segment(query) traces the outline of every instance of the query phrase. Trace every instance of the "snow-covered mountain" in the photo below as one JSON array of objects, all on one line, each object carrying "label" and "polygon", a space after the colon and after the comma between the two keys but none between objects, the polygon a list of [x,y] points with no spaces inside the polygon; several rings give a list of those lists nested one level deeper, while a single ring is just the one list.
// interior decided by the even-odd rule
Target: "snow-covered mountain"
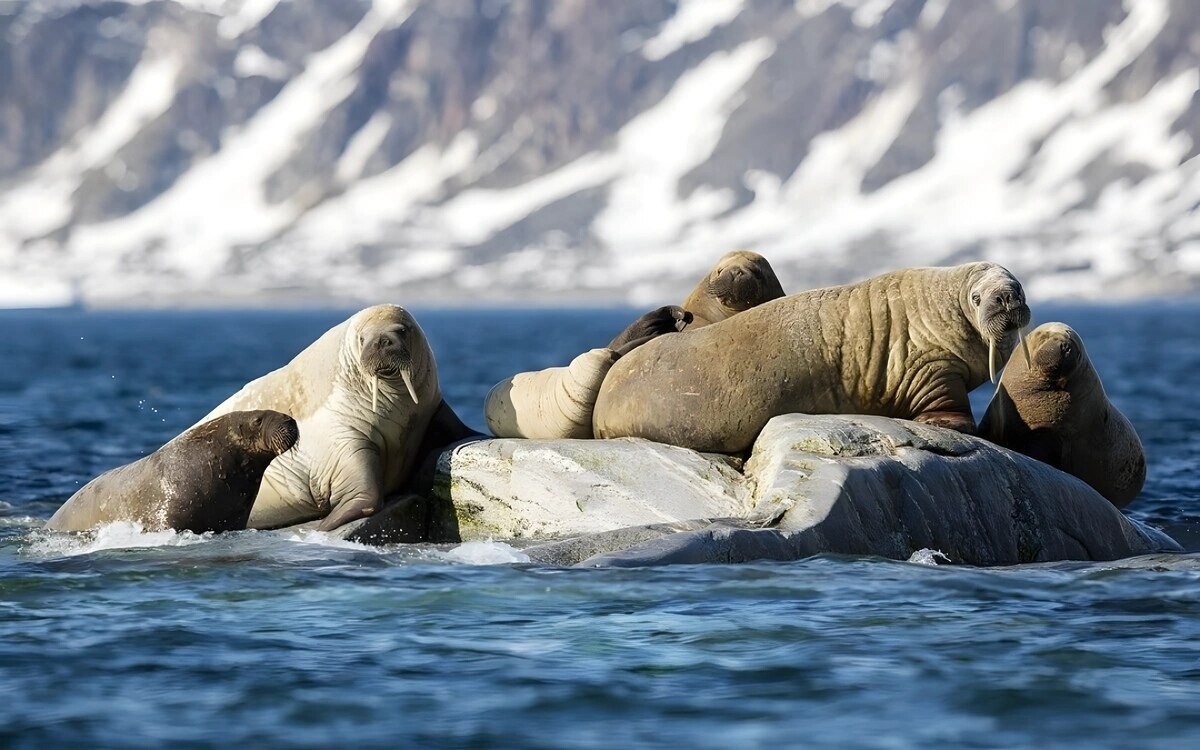
[{"label": "snow-covered mountain", "polygon": [[892,268],[984,258],[1002,262],[1027,281],[1032,297],[1191,294],[1200,288],[1200,9],[1194,0],[500,0],[0,0],[0,299],[15,305],[75,296],[91,304],[261,304],[323,301],[659,303],[676,300],[721,253],[738,246],[769,256],[788,290],[844,281]]}]

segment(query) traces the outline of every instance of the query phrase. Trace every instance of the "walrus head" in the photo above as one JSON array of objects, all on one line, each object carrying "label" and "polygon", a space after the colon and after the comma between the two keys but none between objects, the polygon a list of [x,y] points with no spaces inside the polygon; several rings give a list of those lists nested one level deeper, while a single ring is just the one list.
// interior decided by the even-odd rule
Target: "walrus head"
[{"label": "walrus head", "polygon": [[352,329],[357,335],[357,343],[359,366],[366,377],[370,378],[372,394],[372,411],[377,408],[380,378],[386,381],[402,380],[405,387],[414,404],[420,403],[414,383],[414,372],[417,362],[417,353],[428,349],[423,332],[409,313],[401,307],[393,305],[379,305],[365,310],[356,315]]},{"label": "walrus head", "polygon": [[1066,387],[1066,382],[1087,358],[1082,339],[1072,328],[1062,323],[1048,323],[1040,326],[1030,333],[1027,340],[1032,352],[1032,360],[1029,364],[1030,371],[1044,382],[1060,389]]},{"label": "walrus head", "polygon": [[723,256],[709,274],[704,282],[707,292],[730,311],[740,312],[768,301],[785,296],[782,287],[769,263],[763,256],[748,250],[737,250]]},{"label": "walrus head", "polygon": [[[975,326],[988,346],[988,363],[990,380],[996,382],[997,350],[1006,359],[1013,349],[1017,340],[1024,344],[1020,331],[1030,323],[1031,314],[1020,282],[1008,271],[999,265],[983,263],[968,290],[968,306]],[[1027,360],[1029,356],[1027,346],[1024,351]]]},{"label": "walrus head", "polygon": [[293,418],[280,412],[269,410],[234,412],[217,419],[227,420],[234,425],[238,435],[245,445],[253,446],[257,450],[277,456],[289,450],[299,440],[299,432],[297,424]]}]

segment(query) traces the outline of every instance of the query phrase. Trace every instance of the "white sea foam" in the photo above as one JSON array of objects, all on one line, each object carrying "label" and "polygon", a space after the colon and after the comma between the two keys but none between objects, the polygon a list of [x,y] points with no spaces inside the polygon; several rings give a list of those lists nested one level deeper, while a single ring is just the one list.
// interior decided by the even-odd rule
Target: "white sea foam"
[{"label": "white sea foam", "polygon": [[189,546],[210,540],[213,534],[196,534],[188,531],[178,532],[172,530],[148,532],[137,522],[118,521],[100,526],[93,530],[74,534],[43,531],[32,533],[28,550],[36,555],[48,557],[69,557],[94,553],[102,550]]},{"label": "white sea foam", "polygon": [[950,558],[940,551],[927,548],[923,548],[914,552],[907,561],[914,564],[934,566],[939,565],[939,560],[943,562],[951,562]]},{"label": "white sea foam", "polygon": [[531,561],[529,556],[506,543],[488,540],[489,541],[472,541],[466,542],[446,552],[445,557],[450,561],[474,565],[491,565],[521,563],[527,563]]},{"label": "white sea foam", "polygon": [[301,529],[290,533],[285,537],[286,541],[295,543],[350,550],[380,552],[381,548],[347,540],[315,529]]}]

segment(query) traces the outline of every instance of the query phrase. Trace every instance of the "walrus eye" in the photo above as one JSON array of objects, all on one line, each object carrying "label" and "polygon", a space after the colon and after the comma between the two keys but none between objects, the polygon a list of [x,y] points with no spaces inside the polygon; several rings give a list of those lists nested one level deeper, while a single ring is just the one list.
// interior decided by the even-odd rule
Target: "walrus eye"
[{"label": "walrus eye", "polygon": [[977,292],[972,295],[972,302],[975,306],[979,306],[981,302],[981,297]]}]

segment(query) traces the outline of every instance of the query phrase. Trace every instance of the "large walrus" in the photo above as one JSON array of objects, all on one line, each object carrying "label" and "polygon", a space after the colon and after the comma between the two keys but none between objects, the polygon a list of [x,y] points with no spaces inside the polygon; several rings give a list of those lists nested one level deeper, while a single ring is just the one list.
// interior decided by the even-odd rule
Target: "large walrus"
[{"label": "large walrus", "polygon": [[1085,481],[1120,509],[1132,501],[1141,492],[1147,472],[1142,445],[1131,423],[1111,403],[1077,333],[1064,323],[1046,323],[1033,330],[1026,339],[1032,354],[1028,362],[1016,355],[1008,362],[996,392],[980,425],[980,435],[998,444],[1050,464]]},{"label": "large walrus", "polygon": [[695,317],[691,327],[697,328],[716,323],[769,301],[785,296],[781,285],[768,261],[762,256],[749,250],[737,250],[724,255],[714,267],[697,285],[681,306]]},{"label": "large walrus", "polygon": [[251,411],[229,413],[191,428],[150,455],[100,475],[74,494],[51,518],[46,527],[59,531],[80,531],[116,521],[139,522],[145,531],[186,530],[201,533],[244,529],[268,464],[295,444],[298,437],[297,423],[289,416],[272,411]]},{"label": "large walrus", "polygon": [[294,416],[305,439],[268,468],[249,520],[250,528],[276,528],[322,518],[319,530],[329,530],[375,512],[387,496],[398,491],[414,469],[423,437],[435,413],[444,411],[435,361],[421,328],[407,311],[393,304],[366,308],[321,336],[286,365],[251,382],[207,415],[204,420],[234,411],[267,407]]},{"label": "large walrus", "polygon": [[860,283],[805,292],[768,302],[710,326],[656,339],[617,361],[609,370],[596,401],[593,417],[596,438],[634,436],[708,452],[745,452],[771,417],[787,413],[859,413],[911,419],[967,432],[975,429],[967,393],[994,375],[997,352],[1007,358],[1030,316],[1021,285],[1006,269],[988,262],[945,268],[919,268],[888,273]]}]

